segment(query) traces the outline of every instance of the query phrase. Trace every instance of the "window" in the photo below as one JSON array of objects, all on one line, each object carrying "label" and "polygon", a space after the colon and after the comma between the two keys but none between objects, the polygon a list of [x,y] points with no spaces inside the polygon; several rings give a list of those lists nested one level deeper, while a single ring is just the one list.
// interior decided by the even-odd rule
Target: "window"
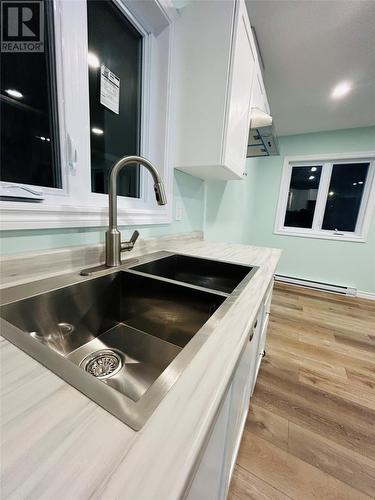
[{"label": "window", "polygon": [[[2,168],[0,182],[1,229],[19,229],[69,227],[105,227],[108,223],[108,200],[107,189],[109,168],[124,154],[139,154],[150,159],[158,168],[170,200],[173,184],[173,133],[171,89],[174,21],[179,17],[176,9],[165,9],[158,0],[149,0],[145,9],[139,9],[137,2],[91,0],[77,1],[44,0],[44,53],[1,53],[1,70]],[[155,202],[152,178],[143,168],[125,168],[121,173],[117,204],[119,225],[160,224],[170,223],[172,218],[172,203],[160,208]],[[101,102],[100,81],[102,73],[120,83],[118,114],[107,85],[107,106]]]},{"label": "window", "polygon": [[292,172],[288,197],[288,201],[285,216],[284,225],[288,227],[293,227],[312,228],[314,214],[321,174],[322,166],[312,167],[301,166],[292,168]]},{"label": "window", "polygon": [[362,163],[333,164],[332,173],[325,208],[323,220],[322,229],[327,230],[336,230],[351,232],[355,232],[363,196],[364,189],[369,168],[369,161]]},{"label": "window", "polygon": [[[91,154],[91,181],[92,191],[98,193],[108,193],[108,182],[109,174],[112,164],[127,154],[140,154],[141,88],[142,52],[142,36],[131,24],[113,2],[97,0],[89,0],[87,4],[88,18],[88,54],[90,106]],[[118,193],[123,196],[140,198],[140,190],[139,167],[131,166],[121,171],[118,182]],[[111,109],[102,103],[101,94],[101,81],[107,78],[105,74],[106,68],[119,79],[119,87],[115,84],[111,84],[114,90],[119,89],[119,97],[118,110]]]},{"label": "window", "polygon": [[351,154],[340,157],[324,158],[320,162],[313,158],[301,161],[298,157],[285,159],[275,227],[275,233],[296,236],[361,241],[365,241],[375,195],[374,176],[375,163],[371,157],[356,158]]},{"label": "window", "polygon": [[44,2],[44,52],[19,53],[11,52],[1,54],[1,167],[0,180],[7,183],[53,188],[61,188],[62,183],[59,153],[59,142],[56,93],[54,43],[52,7],[49,2]]}]

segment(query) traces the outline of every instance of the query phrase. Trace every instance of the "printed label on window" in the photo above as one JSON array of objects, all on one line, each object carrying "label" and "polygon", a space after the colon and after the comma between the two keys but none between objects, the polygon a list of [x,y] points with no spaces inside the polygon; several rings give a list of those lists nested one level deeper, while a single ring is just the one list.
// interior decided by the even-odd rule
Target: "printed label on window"
[{"label": "printed label on window", "polygon": [[101,65],[101,73],[100,96],[100,103],[115,113],[119,115],[119,108],[120,86],[120,79],[113,73],[104,65]]}]

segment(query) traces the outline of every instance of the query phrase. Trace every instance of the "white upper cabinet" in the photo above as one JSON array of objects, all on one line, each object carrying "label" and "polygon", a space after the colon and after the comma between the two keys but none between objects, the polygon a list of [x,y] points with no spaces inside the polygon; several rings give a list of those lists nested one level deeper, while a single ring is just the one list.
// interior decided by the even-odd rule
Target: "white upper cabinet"
[{"label": "white upper cabinet", "polygon": [[244,0],[222,1],[193,1],[185,7],[175,25],[174,94],[175,122],[175,168],[204,179],[242,179],[245,171],[246,156],[252,103],[253,84],[256,78],[260,79],[262,93],[264,89],[261,75],[256,75],[259,66],[253,36]]}]

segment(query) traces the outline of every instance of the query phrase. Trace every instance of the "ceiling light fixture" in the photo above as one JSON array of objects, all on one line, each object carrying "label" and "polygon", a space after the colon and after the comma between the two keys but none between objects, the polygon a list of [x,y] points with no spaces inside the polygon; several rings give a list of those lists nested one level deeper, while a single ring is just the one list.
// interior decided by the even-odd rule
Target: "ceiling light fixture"
[{"label": "ceiling light fixture", "polygon": [[315,176],[311,175],[309,178],[309,180],[311,180],[315,179]]},{"label": "ceiling light fixture", "polygon": [[365,183],[363,181],[359,181],[358,183],[359,185],[363,185]]},{"label": "ceiling light fixture", "polygon": [[14,98],[19,99],[23,98],[23,94],[17,90],[13,89],[6,89],[5,92],[10,96]]},{"label": "ceiling light fixture", "polygon": [[345,97],[352,89],[352,83],[348,81],[343,81],[335,86],[332,91],[331,96],[334,99],[339,99]]},{"label": "ceiling light fixture", "polygon": [[93,53],[92,52],[88,52],[88,64],[91,68],[96,69],[100,67],[100,61],[98,57]]},{"label": "ceiling light fixture", "polygon": [[312,167],[311,170],[311,172],[316,172],[317,171],[317,167]]},{"label": "ceiling light fixture", "polygon": [[357,184],[357,182],[355,182],[354,181],[353,186],[356,186]]},{"label": "ceiling light fixture", "polygon": [[331,190],[329,193],[329,196],[333,196],[334,194],[333,190],[332,192]]},{"label": "ceiling light fixture", "polygon": [[103,135],[104,133],[104,131],[103,130],[99,128],[93,127],[91,130],[93,134],[98,135]]}]

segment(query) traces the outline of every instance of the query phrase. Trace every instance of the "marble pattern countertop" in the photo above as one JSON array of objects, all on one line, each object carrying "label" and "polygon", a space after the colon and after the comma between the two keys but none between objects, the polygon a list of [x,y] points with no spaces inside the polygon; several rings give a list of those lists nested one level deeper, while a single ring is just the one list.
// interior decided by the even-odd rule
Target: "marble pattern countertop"
[{"label": "marble pattern countertop", "polygon": [[162,239],[149,245],[143,243],[133,255],[159,250],[165,250],[245,264],[260,266],[257,272],[150,418],[141,431],[135,432],[26,354],[1,337],[2,466],[1,470],[2,498],[52,499],[111,499],[164,500],[181,498],[184,492],[247,337],[247,333],[259,308],[280,256],[280,250],[233,244],[215,243],[202,241],[196,238]]}]

